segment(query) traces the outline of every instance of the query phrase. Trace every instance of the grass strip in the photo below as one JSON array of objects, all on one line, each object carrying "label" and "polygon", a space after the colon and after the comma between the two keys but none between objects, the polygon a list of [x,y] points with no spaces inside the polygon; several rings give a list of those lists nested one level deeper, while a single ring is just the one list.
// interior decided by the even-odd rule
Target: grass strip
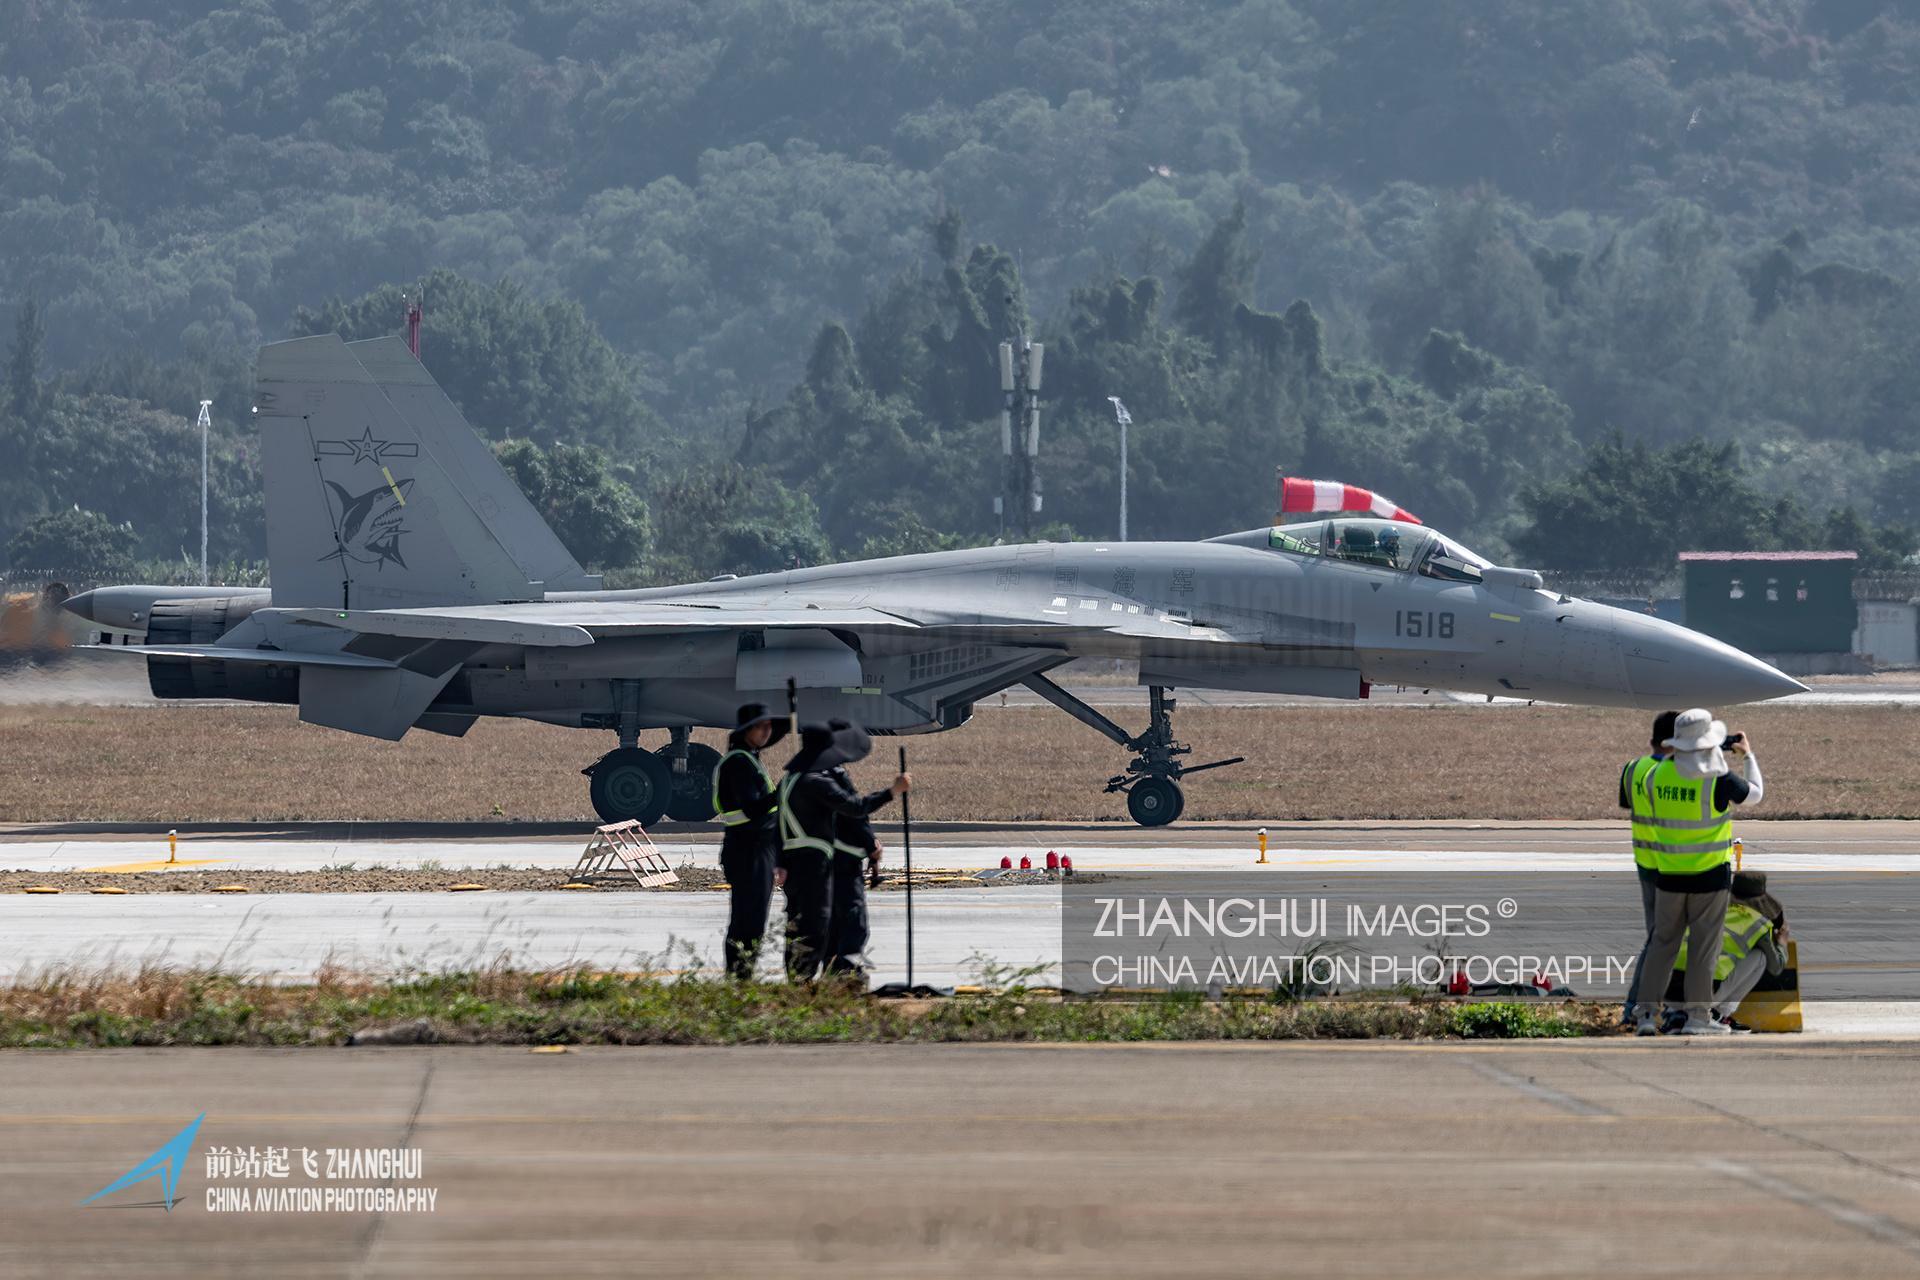
[{"label": "grass strip", "polygon": [[570,971],[541,973],[496,969],[383,981],[326,973],[310,984],[289,985],[214,972],[153,968],[130,975],[51,973],[0,989],[0,1047],[58,1049],[154,1046],[320,1046],[367,1042],[520,1045],[666,1045],[1552,1038],[1610,1034],[1617,1009],[1597,1002],[1461,1002],[1438,999],[1210,1000],[1185,994],[1131,1001],[1069,1000],[1016,985],[951,999],[882,1001],[845,985],[739,984],[714,980]]}]

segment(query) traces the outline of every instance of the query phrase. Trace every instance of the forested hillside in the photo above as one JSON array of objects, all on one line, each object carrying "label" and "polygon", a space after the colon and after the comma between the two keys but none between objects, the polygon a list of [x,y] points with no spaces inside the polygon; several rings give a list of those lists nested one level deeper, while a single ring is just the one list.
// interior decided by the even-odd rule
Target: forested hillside
[{"label": "forested hillside", "polygon": [[197,400],[216,401],[215,558],[238,565],[263,553],[248,407],[253,346],[302,332],[395,333],[404,292],[426,289],[428,362],[583,557],[640,581],[991,538],[998,463],[993,347],[1020,323],[1050,344],[1043,474],[1057,532],[1111,536],[1117,477],[1109,394],[1133,410],[1133,536],[1204,536],[1268,517],[1274,465],[1374,486],[1489,552],[1567,568],[1637,568],[1682,546],[1845,542],[1884,564],[1908,552],[1920,505],[1920,13],[1892,0],[1060,0],[245,0],[225,6],[153,0],[0,0],[0,315],[11,319],[0,429],[0,536],[13,558],[174,559],[197,547]]}]

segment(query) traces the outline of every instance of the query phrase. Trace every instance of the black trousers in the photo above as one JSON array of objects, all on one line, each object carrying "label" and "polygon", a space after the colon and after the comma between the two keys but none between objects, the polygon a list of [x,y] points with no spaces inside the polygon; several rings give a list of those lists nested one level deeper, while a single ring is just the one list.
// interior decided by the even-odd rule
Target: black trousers
[{"label": "black trousers", "polygon": [[755,841],[731,841],[721,847],[721,866],[730,886],[730,913],[725,939],[725,960],[728,975],[744,982],[752,979],[766,928],[774,890],[775,846],[771,837]]},{"label": "black trousers", "polygon": [[828,970],[835,973],[864,972],[863,955],[870,937],[866,897],[865,877],[868,866],[866,858],[836,852],[833,862],[830,921],[827,940]]},{"label": "black trousers", "polygon": [[810,850],[800,850],[788,855],[784,892],[786,900],[786,930],[785,961],[789,979],[795,981],[810,980],[816,976],[827,959],[832,887],[826,856]]}]

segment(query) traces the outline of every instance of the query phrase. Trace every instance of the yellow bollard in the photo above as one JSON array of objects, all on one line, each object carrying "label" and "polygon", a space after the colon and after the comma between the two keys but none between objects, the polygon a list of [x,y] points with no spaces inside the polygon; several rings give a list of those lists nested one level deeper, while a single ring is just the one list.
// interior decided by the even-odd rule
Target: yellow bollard
[{"label": "yellow bollard", "polygon": [[1736,870],[1741,870],[1744,850],[1744,841],[1737,837],[1733,841],[1732,848]]},{"label": "yellow bollard", "polygon": [[1266,828],[1262,827],[1258,831],[1259,856],[1257,860],[1257,864],[1267,864],[1269,860],[1267,856],[1268,834]]},{"label": "yellow bollard", "polygon": [[169,855],[168,862],[171,864],[177,863],[177,829],[170,829],[168,837],[169,841]]}]

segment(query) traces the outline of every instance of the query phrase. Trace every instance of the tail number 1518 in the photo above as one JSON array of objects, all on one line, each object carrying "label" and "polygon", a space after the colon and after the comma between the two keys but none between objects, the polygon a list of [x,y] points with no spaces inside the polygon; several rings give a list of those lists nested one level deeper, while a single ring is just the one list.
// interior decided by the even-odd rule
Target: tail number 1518
[{"label": "tail number 1518", "polygon": [[1450,611],[1433,611],[1401,610],[1394,613],[1395,637],[1453,639],[1455,632],[1455,614]]}]

